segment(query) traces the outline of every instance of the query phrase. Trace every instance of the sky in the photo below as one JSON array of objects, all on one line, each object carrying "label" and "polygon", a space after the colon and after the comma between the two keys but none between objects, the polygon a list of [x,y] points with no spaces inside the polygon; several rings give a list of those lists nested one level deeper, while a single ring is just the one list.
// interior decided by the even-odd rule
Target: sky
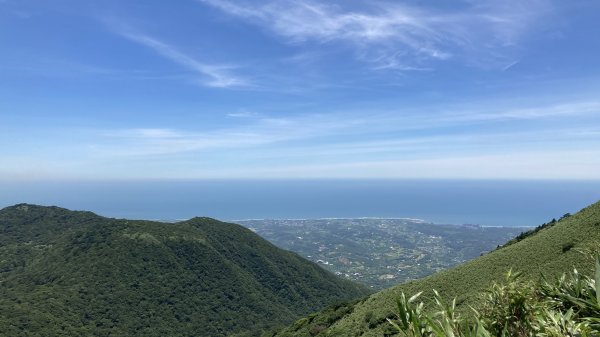
[{"label": "sky", "polygon": [[190,0],[170,1],[0,0],[0,181],[177,179],[433,178],[448,179],[600,179],[600,1],[568,1],[536,0],[386,1]]}]

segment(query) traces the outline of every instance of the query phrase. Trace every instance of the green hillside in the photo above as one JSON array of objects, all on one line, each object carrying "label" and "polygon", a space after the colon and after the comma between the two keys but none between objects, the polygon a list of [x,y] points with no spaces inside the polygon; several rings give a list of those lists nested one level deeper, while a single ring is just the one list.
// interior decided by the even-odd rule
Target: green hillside
[{"label": "green hillside", "polygon": [[299,336],[383,336],[393,331],[390,324],[386,322],[386,317],[394,317],[396,310],[396,300],[403,291],[409,296],[424,291],[422,298],[426,300],[433,295],[432,289],[437,289],[445,299],[457,298],[457,304],[464,309],[469,305],[477,306],[477,297],[483,290],[488,289],[493,282],[502,280],[504,274],[510,269],[516,272],[522,272],[525,279],[538,279],[542,274],[551,279],[575,268],[584,273],[591,274],[594,265],[593,260],[580,252],[596,250],[600,247],[600,202],[583,209],[574,215],[563,218],[551,226],[546,226],[531,235],[524,235],[522,240],[449,270],[438,273],[426,278],[403,284],[384,290],[352,304],[335,306],[321,312],[302,319],[277,334],[278,337]]},{"label": "green hillside", "polygon": [[368,294],[365,288],[339,278],[293,253],[279,249],[243,227],[206,218],[197,218],[173,224],[145,221],[120,220],[101,217],[89,212],[75,212],[56,207],[45,207],[21,204],[0,210],[0,336],[199,336],[254,335],[335,302]]}]

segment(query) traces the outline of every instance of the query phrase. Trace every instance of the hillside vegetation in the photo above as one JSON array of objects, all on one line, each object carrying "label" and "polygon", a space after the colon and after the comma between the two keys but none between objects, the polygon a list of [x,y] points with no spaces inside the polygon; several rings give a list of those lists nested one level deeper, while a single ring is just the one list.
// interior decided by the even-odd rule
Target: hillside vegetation
[{"label": "hillside vegetation", "polygon": [[401,337],[576,337],[600,337],[600,256],[596,256],[596,270],[593,278],[581,274],[576,270],[551,282],[543,278],[536,282],[519,280],[520,274],[509,271],[503,283],[495,283],[491,288],[481,295],[477,310],[472,310],[470,316],[462,315],[456,310],[456,304],[454,300],[450,303],[444,301],[438,292],[434,290],[436,306],[438,310],[432,313],[425,309],[423,301],[417,304],[420,293],[408,298],[403,294],[397,300],[398,312],[395,319],[387,319]]},{"label": "hillside vegetation", "polygon": [[206,218],[197,218],[173,224],[145,221],[120,220],[101,217],[89,212],[75,212],[56,207],[45,207],[21,204],[0,210],[0,336],[201,336],[254,335],[335,302],[366,295],[367,289],[339,278],[293,253],[279,249],[243,227]]},{"label": "hillside vegetation", "polygon": [[551,226],[547,226],[519,241],[449,270],[440,272],[426,278],[403,284],[379,292],[359,301],[350,304],[334,306],[299,320],[275,335],[279,337],[306,336],[377,336],[392,335],[397,332],[386,319],[397,317],[397,300],[403,293],[409,296],[423,291],[421,298],[426,303],[432,303],[433,288],[440,293],[441,299],[447,301],[456,298],[458,312],[468,312],[468,306],[481,306],[481,292],[491,286],[493,282],[502,280],[505,273],[510,270],[521,275],[522,280],[537,280],[543,275],[549,279],[553,279],[576,268],[581,273],[591,275],[595,262],[584,253],[596,250],[600,245],[600,203],[596,203],[571,216],[565,217]]}]

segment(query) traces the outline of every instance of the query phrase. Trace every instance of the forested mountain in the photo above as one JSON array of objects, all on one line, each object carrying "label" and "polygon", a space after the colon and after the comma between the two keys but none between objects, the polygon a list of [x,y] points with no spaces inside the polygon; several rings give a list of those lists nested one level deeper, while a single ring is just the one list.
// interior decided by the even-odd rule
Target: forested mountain
[{"label": "forested mountain", "polygon": [[363,336],[368,337],[394,335],[394,330],[386,318],[395,318],[398,310],[396,301],[404,292],[408,297],[423,291],[422,299],[427,303],[433,296],[433,288],[446,300],[457,299],[458,310],[466,313],[471,312],[469,306],[477,308],[481,299],[481,292],[490,288],[492,283],[503,279],[506,272],[512,269],[513,273],[521,272],[523,280],[538,280],[543,275],[551,280],[576,268],[580,273],[591,275],[594,267],[594,260],[590,257],[600,249],[600,201],[571,216],[566,216],[557,221],[526,234],[502,248],[454,268],[440,272],[425,278],[395,286],[348,305],[337,305],[299,320],[276,335],[280,337],[315,336]]},{"label": "forested mountain", "polygon": [[256,335],[277,325],[291,322],[301,315],[318,310],[329,304],[365,295],[369,292],[363,287],[339,278],[293,253],[279,249],[243,227],[206,218],[198,218],[176,223],[122,220],[102,217],[89,212],[76,212],[60,208],[21,204],[0,210],[0,336],[197,336]]}]

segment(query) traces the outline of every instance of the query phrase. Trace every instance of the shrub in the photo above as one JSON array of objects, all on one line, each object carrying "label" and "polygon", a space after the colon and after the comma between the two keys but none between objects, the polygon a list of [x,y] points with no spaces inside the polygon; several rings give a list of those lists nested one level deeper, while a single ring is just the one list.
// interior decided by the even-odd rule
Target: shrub
[{"label": "shrub", "polygon": [[563,253],[567,252],[572,249],[575,245],[573,242],[569,242],[562,245],[562,251]]},{"label": "shrub", "polygon": [[600,255],[596,260],[596,276],[592,278],[579,274],[576,270],[568,275],[564,275],[552,284],[544,279],[536,284],[519,280],[519,274],[509,271],[503,283],[495,284],[482,296],[483,304],[479,312],[473,309],[474,314],[470,319],[458,315],[455,310],[455,300],[450,305],[444,302],[438,292],[434,291],[434,297],[438,312],[429,315],[425,311],[423,302],[415,303],[421,293],[407,299],[403,293],[397,300],[397,313],[395,319],[388,319],[391,325],[401,337],[522,337],[536,336],[545,337],[600,337]]}]

